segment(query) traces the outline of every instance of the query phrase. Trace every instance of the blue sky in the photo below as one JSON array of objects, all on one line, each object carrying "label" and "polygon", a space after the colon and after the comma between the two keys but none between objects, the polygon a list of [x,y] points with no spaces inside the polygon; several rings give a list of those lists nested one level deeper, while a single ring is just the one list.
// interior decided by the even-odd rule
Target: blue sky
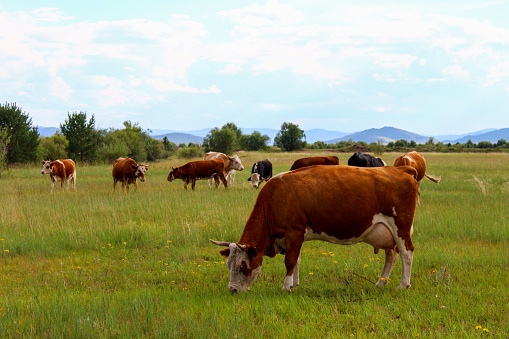
[{"label": "blue sky", "polygon": [[345,132],[390,126],[426,135],[459,134],[487,128],[509,128],[509,1],[469,0],[455,1],[339,1],[335,0],[297,1],[272,0],[266,1],[60,1],[11,0],[0,2],[0,101],[15,102],[32,117],[34,125],[58,127],[66,118],[68,112],[83,111],[95,116],[97,128],[119,128],[126,119],[136,122],[144,129],[190,130],[221,126],[230,121],[244,128],[279,128],[283,122],[293,122],[303,129],[321,128]]}]

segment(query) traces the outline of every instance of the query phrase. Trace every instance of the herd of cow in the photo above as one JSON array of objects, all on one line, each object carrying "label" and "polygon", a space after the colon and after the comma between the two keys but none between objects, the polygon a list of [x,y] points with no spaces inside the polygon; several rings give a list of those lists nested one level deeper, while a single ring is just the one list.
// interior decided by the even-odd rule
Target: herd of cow
[{"label": "herd of cow", "polygon": [[[398,157],[393,166],[388,166],[379,158],[360,152],[355,153],[348,161],[348,166],[339,166],[339,159],[335,156],[310,157],[296,160],[289,171],[272,176],[272,163],[267,159],[256,162],[253,166],[249,180],[255,188],[266,182],[257,197],[256,202],[238,242],[210,241],[219,246],[227,246],[219,252],[227,258],[226,264],[230,271],[229,289],[233,292],[248,290],[260,272],[264,256],[274,257],[278,253],[285,255],[286,276],[283,285],[284,291],[299,286],[299,265],[301,258],[301,248],[304,241],[319,240],[346,245],[364,242],[373,246],[375,254],[382,248],[385,252],[385,263],[376,286],[387,284],[398,253],[402,260],[402,278],[398,289],[409,288],[414,248],[411,237],[413,230],[413,221],[418,201],[421,180],[425,177],[437,183],[441,180],[427,174],[425,158],[419,153],[414,151]],[[244,169],[238,156],[231,157],[217,152],[206,153],[204,160],[192,161],[170,170],[167,180],[182,179],[185,189],[190,182],[193,190],[197,179],[214,180],[217,189],[221,181],[225,187],[234,182],[235,172]],[[137,185],[137,179],[144,181],[149,165],[138,164],[131,158],[118,158],[114,163],[112,173],[115,187],[119,180],[124,188],[132,184]],[[74,161],[68,160],[43,161],[42,174],[50,174],[52,190],[56,180],[75,186],[76,172]]]}]

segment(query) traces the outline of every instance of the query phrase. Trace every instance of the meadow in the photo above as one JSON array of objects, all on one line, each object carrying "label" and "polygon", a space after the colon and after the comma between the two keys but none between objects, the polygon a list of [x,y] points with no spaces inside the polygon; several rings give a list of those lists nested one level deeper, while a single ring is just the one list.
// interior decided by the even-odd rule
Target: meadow
[{"label": "meadow", "polygon": [[[77,166],[77,190],[61,190],[58,183],[50,194],[50,178],[40,174],[41,166],[25,166],[4,171],[0,180],[2,195],[0,207],[0,331],[4,337],[78,338],[105,337],[204,338],[260,338],[264,337],[331,338],[356,337],[435,338],[509,337],[509,154],[425,154],[429,173],[443,178],[439,185],[424,179],[415,219],[413,240],[415,247],[411,289],[396,291],[401,276],[401,262],[398,257],[389,284],[381,288],[374,286],[383,267],[384,253],[375,254],[368,244],[344,246],[315,241],[303,245],[300,286],[288,293],[281,290],[285,273],[283,257],[265,258],[261,274],[248,293],[231,294],[228,289],[229,273],[219,249],[208,240],[238,241],[258,193],[247,180],[253,162],[267,158],[274,164],[274,174],[287,171],[295,159],[305,156],[331,154],[327,152],[299,153],[269,153],[247,152],[240,154],[246,170],[237,172],[235,186],[210,190],[205,181],[198,181],[196,191],[185,191],[181,180],[168,183],[166,179],[170,167],[186,163],[179,159],[153,164],[137,191],[112,190],[111,165]],[[381,157],[390,165],[399,154],[390,153]],[[345,165],[350,154],[335,153]]]}]

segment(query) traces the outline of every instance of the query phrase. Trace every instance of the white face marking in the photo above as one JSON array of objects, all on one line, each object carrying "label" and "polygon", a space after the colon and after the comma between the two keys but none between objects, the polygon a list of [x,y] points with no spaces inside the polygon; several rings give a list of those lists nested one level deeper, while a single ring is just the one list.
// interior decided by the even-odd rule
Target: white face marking
[{"label": "white face marking", "polygon": [[50,167],[51,161],[44,161],[42,171],[41,169],[41,174],[48,174],[52,172],[51,168]]},{"label": "white face marking", "polygon": [[258,173],[253,173],[251,174],[251,178],[252,186],[254,187],[258,187],[260,184],[261,183],[260,176]]},{"label": "white face marking", "polygon": [[138,164],[137,169],[135,173],[135,178],[139,178],[140,180],[140,181],[144,182],[145,180],[145,171],[146,173],[147,169],[148,168],[141,164]]},{"label": "white face marking", "polygon": [[232,163],[232,169],[240,171],[244,170],[244,168],[239,157],[236,155],[235,154],[232,158],[233,162]]},{"label": "white face marking", "polygon": [[[255,269],[251,270],[249,262],[249,257],[245,249],[241,248],[234,243],[230,243],[229,248],[230,252],[226,264],[230,271],[230,281],[228,286],[231,292],[240,291],[244,292],[248,290],[250,286],[256,279],[261,270],[261,265]],[[243,273],[247,271],[251,271],[248,276]]]},{"label": "white face marking", "polygon": [[414,160],[410,157],[407,155],[406,155],[402,158],[407,159],[411,162],[414,162]]}]

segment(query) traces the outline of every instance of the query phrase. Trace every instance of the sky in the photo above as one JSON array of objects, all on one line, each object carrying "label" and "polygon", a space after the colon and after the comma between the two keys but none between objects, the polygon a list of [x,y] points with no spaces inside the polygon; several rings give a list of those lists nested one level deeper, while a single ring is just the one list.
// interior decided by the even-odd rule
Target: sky
[{"label": "sky", "polygon": [[97,128],[121,128],[124,121],[130,120],[144,129],[191,130],[219,127],[231,121],[241,128],[280,128],[282,123],[291,122],[306,130],[317,128],[350,133],[366,129],[390,126],[425,135],[460,134],[488,128],[507,128],[509,122],[509,1],[471,0],[384,1],[302,0],[235,1],[221,0],[101,1],[3,0],[0,4],[0,103],[14,103],[30,116],[35,126],[57,127],[73,112],[86,112],[88,117],[94,116]]}]

